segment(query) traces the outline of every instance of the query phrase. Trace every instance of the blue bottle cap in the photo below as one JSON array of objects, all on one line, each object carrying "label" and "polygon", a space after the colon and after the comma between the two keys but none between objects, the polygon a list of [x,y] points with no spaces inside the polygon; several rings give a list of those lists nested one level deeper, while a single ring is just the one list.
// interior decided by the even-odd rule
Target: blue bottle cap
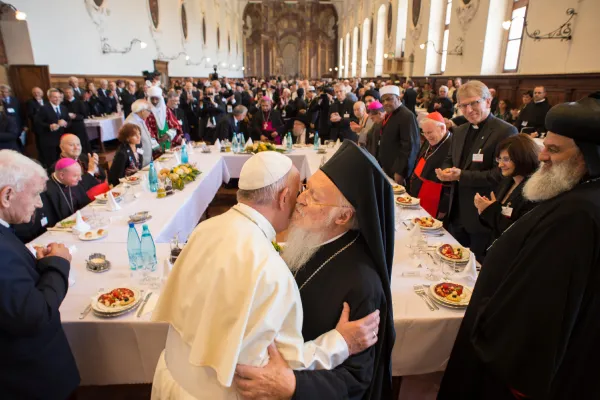
[{"label": "blue bottle cap", "polygon": [[133,228],[134,227],[134,223],[129,223],[129,228]]}]

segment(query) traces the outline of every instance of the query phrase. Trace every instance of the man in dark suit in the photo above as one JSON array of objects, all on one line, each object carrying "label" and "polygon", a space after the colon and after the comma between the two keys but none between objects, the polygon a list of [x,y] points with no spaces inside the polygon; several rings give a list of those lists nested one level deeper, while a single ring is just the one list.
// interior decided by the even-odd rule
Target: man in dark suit
[{"label": "man in dark suit", "polygon": [[443,117],[447,119],[451,119],[454,113],[454,106],[451,99],[448,98],[448,87],[444,85],[441,85],[438,91],[438,95],[430,103],[428,108],[428,112],[432,113],[436,111],[440,113]]},{"label": "man in dark suit", "polygon": [[351,140],[356,143],[358,140],[358,136],[350,129],[350,121],[358,122],[353,113],[354,102],[348,98],[343,84],[339,83],[335,85],[334,90],[336,96],[336,100],[329,108],[328,118],[330,127],[330,139],[335,140],[340,139],[340,141],[346,140]]},{"label": "man in dark suit", "polygon": [[319,105],[319,117],[317,122],[317,126],[316,130],[319,132],[320,140],[323,141],[330,139],[330,128],[329,113],[331,105],[333,102],[333,97],[334,91],[332,87],[325,87],[319,97],[318,103]]},{"label": "man in dark suit", "polygon": [[189,127],[189,133],[192,139],[196,141],[200,140],[199,123],[199,114],[201,105],[200,100],[200,95],[191,82],[186,82],[184,89],[180,97],[180,103],[179,107],[184,111]]},{"label": "man in dark suit", "polygon": [[69,86],[73,89],[73,94],[76,99],[79,100],[83,101],[84,95],[85,90],[79,87],[79,81],[77,77],[73,76],[71,77],[70,77],[68,82]]},{"label": "man in dark suit", "polygon": [[199,126],[200,135],[201,139],[213,143],[216,139],[216,127],[221,118],[225,113],[225,103],[222,102],[220,97],[216,93],[214,87],[208,87],[206,90],[206,95],[203,99],[201,110],[199,112],[200,119]]},{"label": "man in dark suit", "polygon": [[474,80],[458,88],[458,105],[468,122],[455,128],[450,151],[441,168],[436,170],[437,178],[444,182],[453,182],[449,211],[447,217],[449,231],[462,245],[471,249],[480,262],[484,260],[486,250],[491,240],[491,232],[481,224],[477,210],[474,205],[474,199],[476,192],[489,197],[491,192],[502,178],[501,172],[495,162],[496,148],[501,141],[517,132],[515,127],[493,116],[490,109],[492,100],[489,90],[482,82]]},{"label": "man in dark suit", "polygon": [[416,115],[416,109],[415,111],[417,97],[417,93],[414,89],[414,84],[412,80],[408,80],[406,83],[406,88],[403,97],[403,101],[406,108],[414,114]]},{"label": "man in dark suit", "polygon": [[252,98],[250,94],[248,92],[249,88],[249,84],[244,84],[243,87],[244,90],[241,93],[241,104],[248,108],[249,108],[252,102]]},{"label": "man in dark suit", "polygon": [[23,125],[21,117],[20,106],[18,99],[12,95],[12,89],[7,85],[0,85],[0,95],[5,108],[5,111],[7,115],[14,117],[19,133],[23,130]]},{"label": "man in dark suit", "polygon": [[20,140],[20,133],[21,133],[18,129],[16,118],[6,113],[4,107],[0,105],[0,149],[8,149],[17,151],[21,153],[23,152],[23,148],[22,144]]},{"label": "man in dark suit", "polygon": [[50,89],[48,92],[49,102],[39,109],[35,118],[35,130],[37,135],[39,135],[40,145],[39,159],[47,169],[58,160],[60,152],[59,147],[60,137],[66,132],[65,129],[68,125],[70,119],[68,111],[65,106],[60,105],[60,92],[56,89]]},{"label": "man in dark suit", "polygon": [[26,115],[30,122],[33,127],[36,115],[39,110],[46,102],[43,98],[43,91],[38,87],[34,87],[32,90],[32,98],[26,101]]},{"label": "man in dark suit", "polygon": [[[36,255],[32,254],[12,231],[11,226],[30,222],[36,209],[42,207],[40,195],[44,190],[48,178],[43,168],[28,158],[10,150],[1,150],[0,155],[0,174],[11,176],[10,180],[4,176],[0,177],[0,182],[15,181],[16,184],[0,186],[0,290],[0,388],[0,399],[42,399],[60,400],[67,399],[78,387],[80,379],[76,364],[62,326],[59,308],[67,293],[71,256],[68,249],[62,244],[53,243],[36,249]],[[31,172],[24,178],[23,169]]]},{"label": "man in dark suit", "polygon": [[306,115],[307,121],[309,124],[309,129],[316,129],[318,125],[320,107],[319,106],[319,99],[316,95],[316,92],[314,86],[310,86],[307,93],[307,97],[308,103]]},{"label": "man in dark suit", "polygon": [[382,123],[382,128],[377,158],[382,168],[387,175],[399,184],[404,185],[406,180],[411,176],[414,169],[420,147],[420,137],[417,122],[415,115],[402,105],[400,98],[400,91],[398,87],[394,85],[387,85],[380,89],[381,98],[386,112],[386,116]]},{"label": "man in dark suit", "polygon": [[100,87],[97,92],[98,99],[102,107],[102,114],[110,114],[112,109],[112,103],[110,99],[109,100],[110,95],[110,91],[108,87],[108,81],[104,79],[100,81]]},{"label": "man in dark suit", "polygon": [[229,114],[221,119],[218,123],[216,137],[221,141],[225,139],[232,140],[234,134],[243,133],[246,141],[249,137],[249,133],[245,127],[244,120],[247,114],[247,109],[244,105],[239,105],[234,108],[232,114]]},{"label": "man in dark suit", "polygon": [[77,99],[74,95],[74,90],[72,87],[68,87],[63,90],[64,94],[64,100],[63,105],[67,108],[70,120],[70,122],[66,130],[67,131],[76,135],[79,139],[83,152],[87,154],[91,152],[91,148],[84,121],[87,116],[87,111],[83,102]]},{"label": "man in dark suit", "polygon": [[120,95],[121,97],[121,101],[125,118],[127,118],[131,112],[131,108],[132,104],[136,101],[135,93],[136,89],[136,83],[131,80],[127,82],[126,88],[122,91]]}]

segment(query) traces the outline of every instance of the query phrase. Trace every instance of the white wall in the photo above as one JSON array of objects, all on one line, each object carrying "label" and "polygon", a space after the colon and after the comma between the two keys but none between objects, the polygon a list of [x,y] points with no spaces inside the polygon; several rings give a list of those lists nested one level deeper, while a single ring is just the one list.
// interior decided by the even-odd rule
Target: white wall
[{"label": "white wall", "polygon": [[[219,74],[231,77],[243,76],[241,69],[243,58],[242,12],[247,1],[233,0],[159,0],[159,29],[153,28],[147,0],[105,0],[103,6],[108,12],[103,15],[92,12],[96,25],[86,8],[86,4],[94,4],[93,0],[44,0],[13,0],[11,4],[27,14],[27,21],[35,65],[49,65],[52,74],[72,74],[140,75],[143,70],[154,70],[153,61],[162,53],[165,60],[184,52],[190,56],[189,62],[196,63],[204,57],[211,57],[210,63],[206,67],[204,61],[201,66],[186,65],[185,55],[180,55],[176,60],[169,60],[169,76],[208,76],[212,71],[212,66],[216,61],[228,63],[228,68],[219,67]],[[136,44],[128,54],[102,54],[101,36],[106,37],[111,46],[118,49],[126,48],[135,37],[149,45],[143,50]],[[180,6],[183,1],[187,14],[188,38],[184,40],[181,25]],[[202,39],[202,14],[206,15],[207,39],[205,46]],[[221,34],[221,49],[217,50],[216,37],[217,23],[219,23]],[[227,33],[231,34],[231,54],[227,49]],[[239,51],[236,55],[236,40]]]},{"label": "white wall", "polygon": [[[524,37],[517,74],[583,73],[588,72],[600,72],[600,54],[598,41],[600,37],[600,0],[529,0],[527,19],[530,32],[539,29],[543,35],[557,28],[567,19],[565,12],[567,8],[573,7],[578,14],[572,21],[573,39],[569,41],[551,40],[537,41]],[[502,74],[507,34],[501,25],[503,21],[510,19],[512,0],[472,0],[471,4],[480,2],[476,14],[468,24],[462,26],[456,9],[462,4],[460,0],[453,0],[448,49],[453,50],[459,43],[459,38],[463,39],[463,56],[448,55],[446,69],[443,75],[450,76],[496,74]],[[430,39],[434,41],[441,52],[441,36],[443,21],[438,22],[440,15],[444,15],[445,1],[429,0],[422,1],[419,23],[420,35],[415,35],[412,20],[412,1],[408,1],[407,13],[401,11],[406,5],[406,0],[392,0],[395,17],[391,38],[384,40],[384,52],[394,52],[400,57],[398,49],[401,44],[403,25],[406,31],[405,56],[405,75],[420,76],[439,72],[439,57],[432,49],[420,50],[419,45]],[[390,4],[385,0],[346,0],[337,6],[340,15],[339,34],[342,38],[358,24],[362,27],[365,18],[369,18],[376,28],[377,11],[381,4]],[[375,43],[369,48],[367,57],[370,61],[375,59]],[[374,76],[372,62],[367,69],[367,76]],[[408,63],[410,54],[414,54],[414,63]],[[370,19],[375,13],[375,22]],[[405,19],[400,21],[395,18]]]}]

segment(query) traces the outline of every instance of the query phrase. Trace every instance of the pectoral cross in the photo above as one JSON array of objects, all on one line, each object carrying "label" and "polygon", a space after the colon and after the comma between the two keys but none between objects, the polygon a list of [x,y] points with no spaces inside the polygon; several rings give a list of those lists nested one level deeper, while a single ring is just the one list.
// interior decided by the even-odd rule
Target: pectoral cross
[{"label": "pectoral cross", "polygon": [[268,127],[268,123],[266,122],[264,122],[263,127],[263,128],[265,131]]}]

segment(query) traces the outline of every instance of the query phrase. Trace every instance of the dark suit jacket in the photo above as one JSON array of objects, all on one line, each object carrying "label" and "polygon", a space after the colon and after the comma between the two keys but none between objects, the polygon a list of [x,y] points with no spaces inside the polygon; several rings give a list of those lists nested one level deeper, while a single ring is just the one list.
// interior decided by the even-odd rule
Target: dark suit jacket
[{"label": "dark suit jacket", "polygon": [[74,89],[76,88],[73,88],[74,97],[78,100],[84,101],[83,100],[84,95],[85,91],[85,90],[80,87],[78,88],[80,92],[78,94],[77,90]]},{"label": "dark suit jacket", "polygon": [[[480,223],[478,213],[473,200],[476,193],[488,196],[502,178],[501,173],[495,162],[496,150],[499,143],[506,138],[517,133],[517,128],[491,115],[475,138],[471,149],[464,149],[466,137],[471,124],[467,123],[455,128],[451,149],[441,168],[457,167],[462,170],[459,182],[453,182],[450,207],[447,218],[451,220],[453,211],[459,206],[460,223],[470,233],[488,232],[486,228]],[[472,154],[483,153],[483,162],[473,162]],[[468,156],[464,165],[460,163],[463,152],[467,152]],[[459,204],[454,204],[457,199]]]},{"label": "dark suit jacket", "polygon": [[[113,111],[111,111],[113,105],[111,100],[108,97],[111,92],[111,91],[107,89],[105,94],[102,89],[98,88],[97,91],[98,100],[101,106],[101,112],[105,114],[109,114]],[[116,112],[116,108],[115,106],[115,110]]]},{"label": "dark suit jacket", "polygon": [[75,114],[75,118],[71,118],[67,131],[74,134],[80,138],[83,147],[85,151],[89,151],[84,142],[89,142],[84,121],[87,116],[87,110],[85,104],[81,101],[76,99],[70,102],[66,100],[61,104],[66,107],[69,113]]},{"label": "dark suit jacket", "polygon": [[[353,102],[347,98],[341,103],[336,100],[329,108],[329,113],[327,118],[330,128],[330,139],[335,140],[340,139],[340,141],[346,140],[351,140],[356,143],[358,140],[357,134],[350,129],[350,121],[358,122],[357,118],[354,115],[353,110],[354,102]],[[330,116],[336,112],[340,114],[341,121],[335,123],[330,121]],[[343,117],[346,115],[348,116],[347,118]]]},{"label": "dark suit jacket", "polygon": [[320,95],[318,100],[319,116],[317,121],[316,128],[319,132],[321,140],[330,139],[329,111],[331,106],[328,96],[325,94]]},{"label": "dark suit jacket", "polygon": [[378,152],[378,159],[381,166],[384,171],[390,178],[394,178],[394,174],[399,174],[405,179],[409,179],[414,169],[420,147],[420,141],[419,130],[415,115],[402,105],[393,111],[391,116],[383,127],[380,140]]},{"label": "dark suit jacket", "polygon": [[[40,136],[40,142],[42,146],[58,146],[60,141],[60,137],[67,131],[62,127],[54,131],[50,131],[50,125],[58,123],[59,119],[52,105],[48,102],[38,110],[35,120],[36,133]],[[60,105],[61,118],[67,122],[70,122],[70,118],[68,114],[68,110],[65,106]]]},{"label": "dark suit jacket", "polygon": [[0,149],[7,149],[14,150],[19,152],[23,152],[23,147],[20,138],[21,131],[18,128],[17,121],[15,117],[2,112],[0,115]]},{"label": "dark suit jacket", "polygon": [[[436,97],[430,103],[427,112],[431,113],[437,110],[444,118],[451,119],[454,113],[453,102],[448,98],[444,98]],[[434,108],[436,103],[438,103],[442,106],[436,110],[435,108]]]},{"label": "dark suit jacket", "polygon": [[14,117],[19,131],[21,131],[23,127],[21,112],[19,101],[16,97],[10,95],[9,100],[9,104],[4,101],[5,107],[5,112],[9,115]]},{"label": "dark suit jacket", "polygon": [[186,113],[179,107],[174,110],[172,110],[176,118],[180,121],[181,121],[182,129],[184,134],[190,134],[190,126],[187,120]]},{"label": "dark suit jacket", "polygon": [[405,90],[403,98],[404,103],[407,109],[416,115],[416,109],[415,111],[417,97],[417,93],[413,88],[409,88]]},{"label": "dark suit jacket", "polygon": [[121,102],[123,106],[123,108],[125,119],[131,112],[131,108],[132,104],[136,101],[136,97],[130,93],[126,90],[122,90],[124,91],[121,94]]},{"label": "dark suit jacket", "polygon": [[[216,137],[221,141],[225,139],[232,140],[234,132],[236,134],[243,132],[242,128],[243,121],[239,121],[236,126],[233,114],[228,115],[221,119],[217,125],[217,130]],[[244,132],[246,141],[248,132]]]},{"label": "dark suit jacket", "polygon": [[[183,91],[180,97],[180,103],[179,107],[185,112],[188,122],[190,126],[190,130],[194,131],[194,135],[192,137],[196,134],[197,126],[198,128],[200,107],[199,95],[198,91],[192,92],[193,101],[188,101],[187,92]],[[188,132],[191,134],[193,132]]]},{"label": "dark suit jacket", "polygon": [[[26,112],[27,117],[30,121],[32,126],[33,126],[35,121],[35,117],[37,113],[42,106],[43,105],[40,105],[38,101],[32,98],[33,99],[29,99],[26,103]],[[45,104],[49,102],[48,101],[44,99],[43,101],[45,106]]]},{"label": "dark suit jacket", "polygon": [[241,93],[241,104],[248,108],[249,108],[250,105],[252,101],[252,99],[249,93],[246,92],[248,91],[245,91]]},{"label": "dark suit jacket", "polygon": [[59,308],[67,293],[70,265],[67,260],[57,257],[47,257],[38,261],[8,227],[0,226],[0,253],[2,257],[0,264],[0,355],[0,399],[38,399],[63,400],[69,397],[79,384],[80,379],[76,364],[61,324]]},{"label": "dark suit jacket", "polygon": [[502,206],[501,202],[504,198],[514,183],[513,178],[509,177],[502,180],[494,192],[496,197],[497,201],[489,206],[479,216],[481,223],[491,229],[494,238],[498,238],[502,233],[521,217],[535,207],[536,203],[531,202],[524,198],[523,193],[523,188],[527,181],[525,178],[513,191],[505,203],[503,205],[512,208],[512,212],[510,218],[502,214]]},{"label": "dark suit jacket", "polygon": [[307,111],[306,115],[309,122],[309,123],[314,124],[314,129],[318,129],[318,122],[320,109],[319,104],[319,99],[320,98],[317,97],[313,98],[313,100],[308,103]]},{"label": "dark suit jacket", "polygon": [[108,179],[109,183],[115,186],[120,183],[119,179],[126,177],[126,172],[128,168],[132,170],[136,169],[141,169],[143,165],[143,155],[139,153],[137,162],[130,146],[126,143],[121,143],[116,152],[111,165]]}]

